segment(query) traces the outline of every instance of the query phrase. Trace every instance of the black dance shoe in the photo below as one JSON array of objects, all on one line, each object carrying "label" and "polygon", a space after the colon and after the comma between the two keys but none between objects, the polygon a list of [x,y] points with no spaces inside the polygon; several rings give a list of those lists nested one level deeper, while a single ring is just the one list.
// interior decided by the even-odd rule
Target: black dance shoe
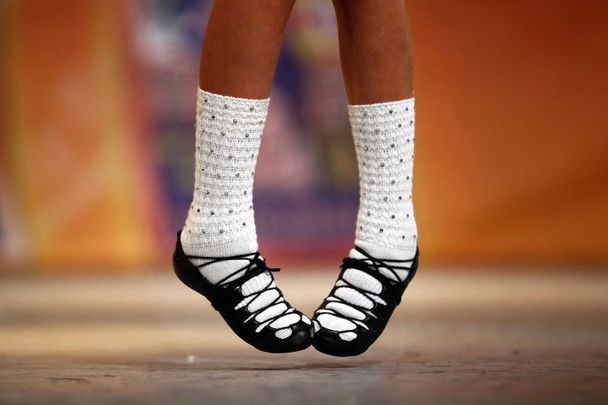
[{"label": "black dance shoe", "polygon": [[[182,282],[208,299],[230,327],[241,339],[261,351],[273,353],[282,353],[300,351],[310,346],[312,339],[312,325],[310,320],[292,307],[283,297],[282,293],[276,286],[271,273],[280,270],[268,267],[258,252],[227,257],[210,257],[185,255],[181,245],[180,232],[177,236],[177,241],[173,259],[174,272]],[[211,283],[201,275],[199,268],[225,260],[247,260],[249,263],[225,277],[216,284]],[[244,283],[264,273],[270,277],[266,286],[253,293],[247,294],[240,289]],[[251,303],[264,293],[275,290],[278,297],[262,307],[250,311]],[[271,316],[258,316],[273,306],[278,307]],[[240,273],[244,274],[234,280],[234,276]],[[204,264],[196,265],[192,263],[200,261]]]},{"label": "black dance shoe", "polygon": [[[386,260],[374,258],[358,246],[354,248],[366,258],[358,259],[346,257],[341,266],[342,271],[334,287],[329,295],[315,312],[313,319],[315,330],[313,341],[313,346],[319,351],[326,354],[342,357],[359,355],[366,351],[382,333],[395,309],[400,302],[405,290],[417,272],[419,252],[417,248],[414,258],[407,260]],[[375,292],[354,285],[343,278],[344,274],[349,269],[359,270],[375,279],[381,287],[381,291]],[[346,320],[351,327],[347,329],[334,330],[323,327],[318,321],[318,317],[324,314],[328,314]],[[366,305],[357,305],[343,299],[335,293],[340,289],[349,289],[361,294]],[[396,280],[400,279],[395,270],[408,270],[407,276],[403,281],[395,282],[379,272],[380,267],[389,270]]]}]

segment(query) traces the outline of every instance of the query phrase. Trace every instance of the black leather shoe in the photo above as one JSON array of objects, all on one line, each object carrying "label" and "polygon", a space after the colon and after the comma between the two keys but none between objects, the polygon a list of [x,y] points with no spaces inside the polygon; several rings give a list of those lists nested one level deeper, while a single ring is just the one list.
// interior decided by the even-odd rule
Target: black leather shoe
[{"label": "black leather shoe", "polygon": [[[264,352],[277,353],[293,352],[305,349],[311,345],[312,337],[312,325],[310,320],[292,307],[288,302],[284,300],[281,292],[276,286],[271,273],[280,270],[269,268],[258,252],[248,254],[226,257],[189,256],[184,253],[180,240],[180,232],[177,236],[177,241],[175,251],[173,255],[173,265],[175,273],[182,282],[208,299],[212,305],[220,314],[233,331],[242,339],[254,347]],[[199,268],[224,260],[249,260],[248,264],[229,275],[217,284],[212,284],[201,275]],[[262,289],[252,294],[245,294],[241,291],[241,287],[245,282],[263,273],[267,273],[270,277],[269,283]],[[248,309],[253,301],[263,293],[272,290],[278,291],[278,297],[267,305],[252,312]],[[280,303],[286,308],[273,316],[260,322],[255,318],[267,309]],[[294,323],[284,327],[276,327],[277,321],[286,316],[293,317],[295,315],[300,318]],[[194,265],[191,260],[203,261],[202,265]],[[238,273],[245,273],[236,279],[232,280]]]},{"label": "black leather shoe", "polygon": [[[395,309],[400,302],[405,290],[417,272],[419,252],[418,248],[414,257],[408,260],[388,260],[376,259],[359,247],[354,248],[366,258],[360,259],[346,257],[341,266],[342,270],[334,287],[328,296],[315,312],[313,319],[315,326],[315,331],[313,339],[313,346],[319,351],[326,354],[343,357],[362,354],[371,346],[382,333]],[[372,277],[380,283],[381,291],[377,293],[355,286],[343,278],[344,272],[349,269],[356,269]],[[323,314],[329,314],[347,320],[352,328],[338,331],[322,327],[317,318]],[[362,306],[350,303],[336,296],[336,291],[341,288],[351,289],[361,294],[366,298],[370,305]],[[387,269],[398,279],[396,269],[408,270],[408,275],[403,281],[397,282],[390,280],[379,271],[380,267]],[[335,305],[328,307],[332,302],[345,305]]]}]

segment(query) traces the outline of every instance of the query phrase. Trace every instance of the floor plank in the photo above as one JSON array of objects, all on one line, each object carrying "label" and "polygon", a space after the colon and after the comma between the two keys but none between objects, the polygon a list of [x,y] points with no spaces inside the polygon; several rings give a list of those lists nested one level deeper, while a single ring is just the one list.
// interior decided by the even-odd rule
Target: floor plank
[{"label": "floor plank", "polygon": [[[608,387],[608,274],[581,272],[487,272],[469,273],[431,270],[419,273],[382,338],[369,352],[357,358],[339,359],[320,354],[311,349],[290,355],[268,355],[254,351],[238,340],[198,296],[181,285],[172,274],[153,272],[127,277],[3,279],[0,284],[0,403],[281,403],[446,403],[537,403],[544,400],[554,403],[605,403]],[[278,274],[280,285],[293,304],[311,313],[332,285],[335,273],[298,271]]]}]

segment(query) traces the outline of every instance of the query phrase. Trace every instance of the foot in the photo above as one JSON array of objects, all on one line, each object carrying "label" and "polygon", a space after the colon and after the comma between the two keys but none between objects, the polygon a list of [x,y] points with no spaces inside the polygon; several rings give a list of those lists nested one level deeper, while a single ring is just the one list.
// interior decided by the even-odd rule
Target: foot
[{"label": "foot", "polygon": [[418,262],[419,251],[409,260],[386,260],[374,258],[360,247],[356,247],[351,254],[343,260],[340,276],[330,294],[316,311],[313,318],[314,329],[313,346],[321,352],[335,356],[355,356],[363,353],[373,344],[383,331],[396,307],[400,303],[402,295],[416,273]]},{"label": "foot", "polygon": [[[187,255],[183,252],[179,233],[173,259],[174,271],[182,282],[208,299],[235,333],[243,340],[261,351],[273,353],[295,352],[309,347],[312,340],[312,322],[304,315],[296,310],[284,299],[271,274],[279,269],[267,268],[265,261],[258,252],[227,257],[208,257]],[[216,283],[212,283],[202,276],[200,269],[206,266],[226,260],[246,260],[248,264],[235,270],[232,274],[228,274]]]}]

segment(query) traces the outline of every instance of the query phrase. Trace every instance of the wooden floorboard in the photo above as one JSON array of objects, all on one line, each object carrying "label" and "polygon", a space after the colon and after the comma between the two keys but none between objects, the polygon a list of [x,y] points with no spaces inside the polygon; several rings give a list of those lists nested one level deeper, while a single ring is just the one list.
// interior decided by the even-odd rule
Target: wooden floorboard
[{"label": "wooden floorboard", "polygon": [[[431,270],[420,272],[382,338],[369,352],[357,358],[341,359],[322,355],[311,349],[290,355],[269,355],[254,351],[236,338],[203,300],[183,286],[169,273],[152,272],[128,277],[116,277],[0,279],[0,403],[312,403],[350,404],[357,403],[605,403],[608,393],[608,275],[583,271],[514,273],[508,271],[469,273]],[[279,284],[292,303],[310,313],[330,289],[335,273],[298,271],[278,274]]]}]

